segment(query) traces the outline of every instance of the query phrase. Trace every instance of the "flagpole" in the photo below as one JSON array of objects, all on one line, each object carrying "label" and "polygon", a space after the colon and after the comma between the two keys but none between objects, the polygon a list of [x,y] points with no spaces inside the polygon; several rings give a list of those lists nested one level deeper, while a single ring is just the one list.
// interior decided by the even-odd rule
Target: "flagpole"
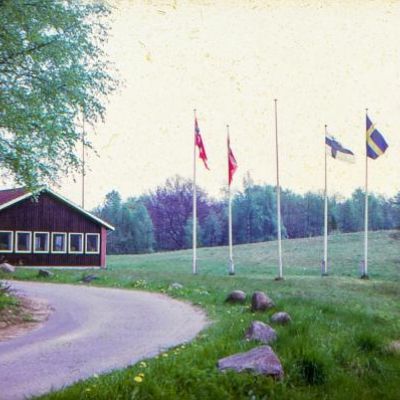
[{"label": "flagpole", "polygon": [[82,208],[86,207],[85,206],[85,117],[83,114],[82,121]]},{"label": "flagpole", "polygon": [[[193,145],[194,145],[193,154],[193,225],[192,241],[193,243],[193,258],[192,271],[195,276],[197,273],[197,198],[196,175],[196,145],[195,136],[194,136]],[[196,120],[196,109],[194,109],[194,117]],[[197,134],[194,131],[194,135]]]},{"label": "flagpole", "polygon": [[278,244],[279,266],[279,272],[278,276],[275,280],[282,280],[283,278],[282,250],[281,237],[281,214],[280,193],[279,170],[278,132],[277,108],[277,99],[274,100],[275,106],[275,128],[276,150],[276,191],[277,213],[277,226]]},{"label": "flagpole", "polygon": [[235,271],[233,259],[233,247],[232,224],[232,205],[231,188],[229,180],[229,155],[230,157],[229,150],[229,125],[227,125],[227,138],[228,138],[227,142],[228,176],[228,219],[229,241],[229,262],[228,271],[229,275],[235,275]]},{"label": "flagpole", "polygon": [[[364,261],[362,265],[361,278],[368,278],[368,161],[367,146],[365,146],[365,209],[364,214],[365,212],[364,219],[365,219],[364,223],[365,227],[364,238]],[[366,110],[366,118],[368,115],[368,107]]]},{"label": "flagpole", "polygon": [[[327,161],[326,144],[325,147],[325,158],[324,162],[325,168],[325,174],[324,197],[324,258],[323,263],[322,276],[327,276],[328,274],[328,209],[327,180]],[[325,125],[325,139],[327,136],[327,125]]]}]

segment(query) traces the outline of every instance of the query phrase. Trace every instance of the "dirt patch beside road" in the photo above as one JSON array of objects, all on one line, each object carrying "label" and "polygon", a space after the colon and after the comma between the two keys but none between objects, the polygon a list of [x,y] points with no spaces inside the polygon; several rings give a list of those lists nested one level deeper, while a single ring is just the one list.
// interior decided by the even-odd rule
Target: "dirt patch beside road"
[{"label": "dirt patch beside road", "polygon": [[13,295],[18,300],[18,304],[0,311],[0,342],[8,340],[24,334],[41,326],[41,324],[47,320],[52,310],[49,304],[46,300],[37,298],[28,298],[23,296]]}]

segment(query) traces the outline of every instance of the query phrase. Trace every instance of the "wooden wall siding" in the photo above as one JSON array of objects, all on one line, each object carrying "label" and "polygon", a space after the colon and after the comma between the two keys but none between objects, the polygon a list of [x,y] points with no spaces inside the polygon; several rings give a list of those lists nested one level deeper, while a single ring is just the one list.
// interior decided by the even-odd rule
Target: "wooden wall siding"
[{"label": "wooden wall siding", "polygon": [[[37,201],[30,199],[24,200],[4,210],[0,211],[0,230],[25,231],[65,232],[90,233],[101,233],[101,226],[82,214],[55,198],[49,194],[46,193],[41,195]],[[0,253],[0,261],[5,260],[14,265],[45,266],[101,266],[101,254],[50,254],[52,253],[42,254]],[[103,245],[100,241],[100,249]]]},{"label": "wooden wall siding", "polygon": [[107,230],[104,226],[102,227],[101,228],[101,233],[100,252],[101,266],[102,268],[106,268],[106,250],[107,234]]}]

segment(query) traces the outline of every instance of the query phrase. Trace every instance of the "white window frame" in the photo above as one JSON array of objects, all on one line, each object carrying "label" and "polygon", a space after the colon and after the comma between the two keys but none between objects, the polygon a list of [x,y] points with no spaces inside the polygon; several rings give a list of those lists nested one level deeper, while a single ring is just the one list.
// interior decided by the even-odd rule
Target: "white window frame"
[{"label": "white window frame", "polygon": [[[68,253],[71,254],[83,254],[84,252],[84,244],[85,246],[84,239],[84,235],[83,233],[71,232],[68,235]],[[80,235],[82,239],[82,251],[72,251],[71,248],[71,236],[74,235]]]},{"label": "white window frame", "polygon": [[[40,231],[36,231],[34,232],[33,241],[33,253],[38,254],[46,254],[50,252],[50,233],[48,232]],[[47,235],[47,249],[45,250],[36,250],[36,235],[39,234],[43,234]]]},{"label": "white window frame", "polygon": [[14,231],[4,230],[0,230],[0,233],[9,233],[11,238],[11,249],[9,250],[1,250],[0,248],[0,253],[13,253],[14,245]]},{"label": "white window frame", "polygon": [[[32,232],[30,231],[16,231],[15,234],[15,253],[32,253]],[[19,250],[18,247],[18,234],[19,234],[22,233],[29,234],[29,250]]]},{"label": "white window frame", "polygon": [[[51,235],[51,253],[54,254],[67,254],[68,242],[67,232],[52,232]],[[58,251],[59,250],[54,250],[54,236],[56,235],[63,235],[64,237],[64,250]]]},{"label": "white window frame", "polygon": [[[85,253],[88,254],[100,254],[100,234],[98,233],[86,233],[85,242]],[[87,241],[88,236],[96,236],[97,238],[97,250],[93,251],[88,251],[88,239]]]}]

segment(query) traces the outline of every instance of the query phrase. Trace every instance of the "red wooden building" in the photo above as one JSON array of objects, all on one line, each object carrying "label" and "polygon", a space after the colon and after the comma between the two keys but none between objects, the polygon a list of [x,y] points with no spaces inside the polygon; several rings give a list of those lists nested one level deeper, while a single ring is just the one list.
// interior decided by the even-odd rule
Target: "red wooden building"
[{"label": "red wooden building", "polygon": [[115,230],[112,226],[63,197],[49,189],[43,189],[37,198],[23,188],[0,191],[0,262],[7,262],[15,266],[71,267],[106,267],[106,250],[107,230]]}]

